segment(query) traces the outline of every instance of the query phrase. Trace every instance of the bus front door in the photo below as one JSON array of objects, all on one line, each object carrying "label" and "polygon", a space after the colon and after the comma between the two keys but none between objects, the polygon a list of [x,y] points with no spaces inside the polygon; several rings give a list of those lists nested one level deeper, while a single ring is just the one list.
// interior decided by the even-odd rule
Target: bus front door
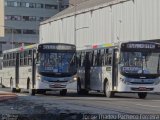
[{"label": "bus front door", "polygon": [[85,89],[88,90],[90,89],[90,70],[91,66],[90,66],[89,53],[87,51],[85,58]]},{"label": "bus front door", "polygon": [[114,49],[113,52],[112,66],[112,90],[116,90],[118,85],[118,56],[119,54],[118,49]]}]

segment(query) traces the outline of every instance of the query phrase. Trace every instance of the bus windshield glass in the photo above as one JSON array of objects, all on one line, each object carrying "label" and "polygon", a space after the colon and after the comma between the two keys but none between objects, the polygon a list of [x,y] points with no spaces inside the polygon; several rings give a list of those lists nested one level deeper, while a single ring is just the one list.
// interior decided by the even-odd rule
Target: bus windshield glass
[{"label": "bus windshield glass", "polygon": [[65,75],[63,76],[71,75],[75,74],[76,70],[75,57],[75,53],[73,52],[68,52],[64,53],[66,52],[61,53],[63,52],[59,52],[55,53],[51,52],[49,53],[40,53],[39,55],[40,61],[39,59],[40,64],[39,69],[39,73],[42,73],[44,75]]},{"label": "bus windshield glass", "polygon": [[160,73],[160,53],[156,52],[136,52],[138,51],[134,52],[127,52],[123,51],[122,53],[121,51],[120,67],[122,75],[123,74],[142,74],[155,75],[159,75]]}]

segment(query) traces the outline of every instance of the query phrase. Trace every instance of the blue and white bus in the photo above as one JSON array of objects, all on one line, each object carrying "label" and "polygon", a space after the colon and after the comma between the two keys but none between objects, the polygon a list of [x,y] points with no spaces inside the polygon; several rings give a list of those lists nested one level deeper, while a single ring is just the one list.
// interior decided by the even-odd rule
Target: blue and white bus
[{"label": "blue and white bus", "polygon": [[21,89],[27,89],[31,95],[35,95],[37,93],[41,94],[51,90],[56,90],[60,91],[60,95],[66,95],[67,91],[67,84],[73,81],[76,73],[75,55],[76,53],[76,46],[71,44],[57,43],[46,43],[42,44],[38,44],[27,46],[26,47],[7,50],[3,52],[3,66],[1,71],[0,69],[0,77],[2,77],[2,84],[7,87],[11,87],[12,92],[20,92]]},{"label": "blue and white bus", "polygon": [[160,92],[160,44],[152,42],[142,41],[144,42],[139,41],[135,42],[126,42],[115,45],[106,44],[102,45],[97,45],[91,46],[91,48],[84,49],[82,50],[78,50],[77,55],[78,60],[77,65],[78,63],[77,76],[77,90],[78,94],[87,94],[90,90],[94,90],[100,92],[104,92],[104,94],[108,97],[113,97],[115,93],[120,92],[134,93],[138,93],[139,98],[144,98],[148,95],[146,94],[149,93]]}]

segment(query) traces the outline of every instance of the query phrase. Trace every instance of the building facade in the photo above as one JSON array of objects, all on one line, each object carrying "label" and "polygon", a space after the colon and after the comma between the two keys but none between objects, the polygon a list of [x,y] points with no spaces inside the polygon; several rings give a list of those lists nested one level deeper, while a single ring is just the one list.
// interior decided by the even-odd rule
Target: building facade
[{"label": "building facade", "polygon": [[159,35],[160,27],[160,1],[158,0],[90,0],[86,2],[78,5],[74,7],[73,6],[59,13],[48,20],[41,23],[40,28],[41,32],[40,36],[40,40],[42,43],[47,42],[59,42],[72,43],[77,45],[77,48],[82,48],[88,45],[99,45],[107,43],[116,43],[130,41],[153,40],[160,40],[160,33]]},{"label": "building facade", "polygon": [[[3,4],[0,3],[0,5],[4,5],[0,8],[4,8],[4,26],[3,23],[0,27],[0,29],[5,31],[5,35],[4,37],[0,37],[1,49],[0,51],[13,48],[18,47],[22,44],[26,45],[36,43],[38,43],[39,39],[39,23],[42,21],[47,19],[52,16],[56,14],[60,11],[68,7],[68,0],[58,0],[60,1],[54,0],[0,0],[0,2],[3,2]],[[1,19],[1,15],[0,13],[0,17]]]},{"label": "building facade", "polygon": [[[4,5],[3,0],[0,0],[0,26],[4,26],[4,6],[3,3]],[[4,37],[4,29],[0,29],[0,37]]]}]

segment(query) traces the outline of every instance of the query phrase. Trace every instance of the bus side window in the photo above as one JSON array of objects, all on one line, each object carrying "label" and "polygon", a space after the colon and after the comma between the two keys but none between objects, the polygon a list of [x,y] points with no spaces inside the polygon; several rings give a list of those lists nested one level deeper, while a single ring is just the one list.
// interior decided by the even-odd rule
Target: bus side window
[{"label": "bus side window", "polygon": [[81,67],[85,66],[84,65],[84,62],[85,54],[83,51],[81,54]]},{"label": "bus side window", "polygon": [[32,50],[29,50],[28,59],[28,65],[32,65]]},{"label": "bus side window", "polygon": [[97,50],[94,50],[93,57],[93,66],[97,66]]},{"label": "bus side window", "polygon": [[105,65],[111,65],[112,58],[112,54],[108,52],[108,49],[106,49],[105,58]]},{"label": "bus side window", "polygon": [[89,55],[90,66],[93,66],[93,52],[90,52]]},{"label": "bus side window", "polygon": [[9,65],[9,54],[7,54],[7,60],[6,58],[7,64],[6,66],[8,67]]},{"label": "bus side window", "polygon": [[79,53],[78,63],[78,67],[82,66],[81,65],[81,53]]},{"label": "bus side window", "polygon": [[98,49],[97,54],[97,66],[100,66],[100,51]]},{"label": "bus side window", "polygon": [[20,66],[23,66],[24,64],[24,52],[21,52],[20,55]]},{"label": "bus side window", "polygon": [[104,49],[102,49],[100,55],[100,60],[101,66],[105,65],[104,62],[105,61],[104,58]]},{"label": "bus side window", "polygon": [[80,53],[77,53],[76,61],[77,65],[77,67],[80,67],[81,63]]},{"label": "bus side window", "polygon": [[13,53],[13,66],[15,66],[16,60],[16,53]]},{"label": "bus side window", "polygon": [[108,57],[108,65],[111,65],[112,59],[112,54],[109,54]]},{"label": "bus side window", "polygon": [[6,54],[4,54],[3,57],[3,67],[6,67]]},{"label": "bus side window", "polygon": [[28,57],[28,51],[25,51],[24,54],[24,65],[28,65],[28,59],[27,61]]},{"label": "bus side window", "polygon": [[11,53],[10,56],[10,66],[13,66],[13,53]]}]

